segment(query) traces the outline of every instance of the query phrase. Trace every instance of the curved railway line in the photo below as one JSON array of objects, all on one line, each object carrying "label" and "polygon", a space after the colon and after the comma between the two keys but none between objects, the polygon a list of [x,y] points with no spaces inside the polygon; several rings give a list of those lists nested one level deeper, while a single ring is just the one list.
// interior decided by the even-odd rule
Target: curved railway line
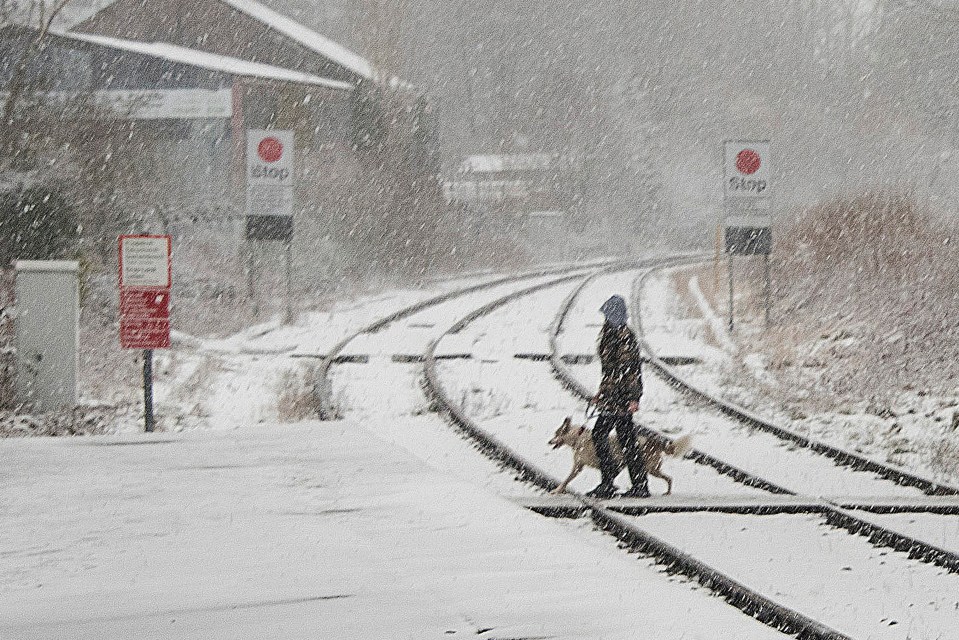
[{"label": "curved railway line", "polygon": [[[786,503],[791,512],[819,513],[830,524],[867,537],[875,544],[906,552],[909,556],[959,573],[959,554],[863,519],[852,513],[856,509],[870,510],[869,502],[852,502],[853,510],[825,498],[805,497],[802,508]],[[654,270],[650,269],[638,279],[633,294],[633,316],[643,346],[656,373],[672,386],[745,425],[769,432],[784,440],[796,441],[785,435],[791,433],[690,384],[654,353],[642,334],[638,289]],[[861,472],[872,472],[899,485],[916,487],[931,495],[956,495],[959,491],[947,485],[929,480],[897,468],[850,454],[843,457],[842,450],[804,438],[810,452],[828,456],[835,464]],[[737,467],[716,457],[694,449],[687,455],[698,464],[707,465],[738,482],[777,494],[801,496],[800,492],[783,486],[757,474]],[[572,294],[560,310],[551,337],[551,364],[555,374],[579,399],[585,401],[593,394],[580,383],[563,362],[558,350],[557,339],[562,330],[562,324],[581,289]],[[959,504],[919,503],[911,508],[907,502],[897,508],[903,510],[910,508],[920,512],[930,508],[939,513],[959,516]],[[761,502],[749,505],[733,505],[734,513],[770,513],[776,507]],[[664,434],[643,426],[644,431],[653,437],[666,438]],[[630,513],[646,513],[648,508],[641,506],[630,509]],[[713,506],[703,510],[721,511],[722,507]]]},{"label": "curved railway line", "polygon": [[[802,638],[842,639],[848,636],[751,587],[638,525],[634,516],[660,511],[720,511],[745,517],[773,513],[815,514],[841,530],[868,536],[870,542],[908,553],[909,557],[959,572],[959,555],[859,517],[851,511],[864,506],[856,503],[804,497],[796,490],[699,450],[688,455],[694,462],[764,494],[780,497],[777,503],[751,496],[730,504],[706,504],[699,508],[688,504],[649,506],[639,501],[599,502],[574,493],[528,505],[534,510],[550,515],[587,515],[601,529],[613,535],[624,548],[647,555],[671,572],[682,574],[704,585],[750,616],[785,633]],[[643,260],[549,270],[494,280],[437,296],[387,316],[341,341],[323,360],[320,394],[325,408],[332,408],[329,372],[341,351],[361,334],[378,332],[393,323],[459,297],[530,278],[549,278],[503,295],[475,309],[444,331],[440,328],[423,355],[424,389],[435,409],[441,411],[489,458],[516,473],[519,478],[543,490],[553,490],[560,482],[501,438],[482,427],[457,404],[443,384],[438,366],[438,348],[443,340],[466,330],[471,324],[520,299],[563,284],[581,280],[561,304],[550,331],[548,356],[553,374],[574,394],[583,400],[591,395],[566,365],[558,343],[569,313],[584,290],[599,278],[614,272],[641,271],[634,288],[634,320],[639,321],[639,291],[647,277],[656,270],[691,262],[699,258],[685,257]],[[679,391],[708,404],[741,423],[791,441],[816,454],[825,456],[851,472],[871,471],[884,480],[918,489],[930,496],[956,495],[959,491],[947,485],[813,441],[774,425],[759,426],[760,418],[714,398],[685,381],[644,342],[653,370]],[[931,513],[959,514],[959,505],[929,505],[925,510]],[[666,436],[651,431],[657,438]]]}]

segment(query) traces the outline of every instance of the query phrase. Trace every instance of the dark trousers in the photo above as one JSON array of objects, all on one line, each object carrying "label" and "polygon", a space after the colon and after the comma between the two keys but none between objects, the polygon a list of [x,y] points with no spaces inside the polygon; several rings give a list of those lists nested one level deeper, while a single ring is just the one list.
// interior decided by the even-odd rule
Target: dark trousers
[{"label": "dark trousers", "polygon": [[632,416],[628,414],[613,414],[605,413],[600,415],[592,431],[592,436],[599,461],[603,485],[612,485],[620,470],[611,449],[609,435],[615,428],[632,484],[636,488],[648,488],[648,480],[647,473],[636,438],[636,430],[632,420]]}]

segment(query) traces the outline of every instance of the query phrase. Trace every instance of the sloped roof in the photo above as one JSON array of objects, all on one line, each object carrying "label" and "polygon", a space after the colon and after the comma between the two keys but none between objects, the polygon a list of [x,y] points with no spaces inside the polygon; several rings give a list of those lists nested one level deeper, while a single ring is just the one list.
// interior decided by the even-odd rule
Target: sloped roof
[{"label": "sloped roof", "polygon": [[374,77],[374,67],[370,62],[358,54],[286,16],[279,13],[254,0],[219,0],[227,5],[283,34],[303,46],[321,55],[346,68],[368,81]]},{"label": "sloped roof", "polygon": [[142,42],[76,32],[51,31],[55,36],[163,59],[173,62],[239,76],[313,85],[342,90],[348,90],[354,88],[351,84],[261,63],[257,63],[160,42]]}]

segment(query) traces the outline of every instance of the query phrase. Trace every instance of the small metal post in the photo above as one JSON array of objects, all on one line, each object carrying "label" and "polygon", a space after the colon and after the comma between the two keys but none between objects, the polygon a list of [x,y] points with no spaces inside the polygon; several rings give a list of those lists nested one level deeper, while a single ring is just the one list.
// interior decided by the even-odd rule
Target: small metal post
[{"label": "small metal post", "polygon": [[255,249],[253,240],[247,239],[246,243],[247,253],[247,298],[252,304],[252,312],[254,317],[258,315],[258,303],[256,298],[255,283]]},{"label": "small metal post", "polygon": [[728,272],[729,278],[729,298],[728,302],[729,316],[729,329],[731,333],[734,329],[734,278],[733,274],[734,262],[733,253],[730,251],[729,256]]},{"label": "small metal post", "polygon": [[721,271],[721,255],[723,244],[723,226],[718,224],[716,228],[715,245],[715,252],[713,264],[713,282],[714,290],[717,291],[720,285]]},{"label": "small metal post", "polygon": [[292,239],[288,239],[285,243],[286,263],[286,301],[285,324],[292,324],[293,320],[293,287],[292,282],[293,278],[292,273]]},{"label": "small metal post", "polygon": [[771,314],[771,275],[770,258],[769,254],[764,254],[765,268],[765,297],[766,301],[765,310],[765,320],[767,328],[770,324]]},{"label": "small metal post", "polygon": [[150,433],[154,431],[155,423],[153,409],[153,377],[152,373],[153,353],[153,349],[146,349],[143,353],[143,371],[144,405],[145,432]]}]

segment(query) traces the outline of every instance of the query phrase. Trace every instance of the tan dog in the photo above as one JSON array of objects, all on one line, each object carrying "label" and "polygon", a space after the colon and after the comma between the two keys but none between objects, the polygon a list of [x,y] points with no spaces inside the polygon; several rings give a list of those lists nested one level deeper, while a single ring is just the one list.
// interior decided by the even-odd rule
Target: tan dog
[{"label": "tan dog", "polygon": [[[565,492],[567,486],[582,470],[585,466],[600,468],[591,431],[584,426],[573,426],[571,417],[567,417],[548,443],[557,449],[565,445],[571,447],[574,452],[573,468],[568,477],[551,493],[556,494]],[[665,444],[658,439],[648,439],[641,436],[636,436],[646,470],[650,475],[666,480],[668,487],[665,495],[670,495],[672,488],[672,478],[662,472],[661,467],[664,456],[681,457],[691,448],[692,439],[690,435],[686,435]],[[612,432],[610,439],[613,454],[619,471],[624,467],[623,453],[616,434]]]}]

